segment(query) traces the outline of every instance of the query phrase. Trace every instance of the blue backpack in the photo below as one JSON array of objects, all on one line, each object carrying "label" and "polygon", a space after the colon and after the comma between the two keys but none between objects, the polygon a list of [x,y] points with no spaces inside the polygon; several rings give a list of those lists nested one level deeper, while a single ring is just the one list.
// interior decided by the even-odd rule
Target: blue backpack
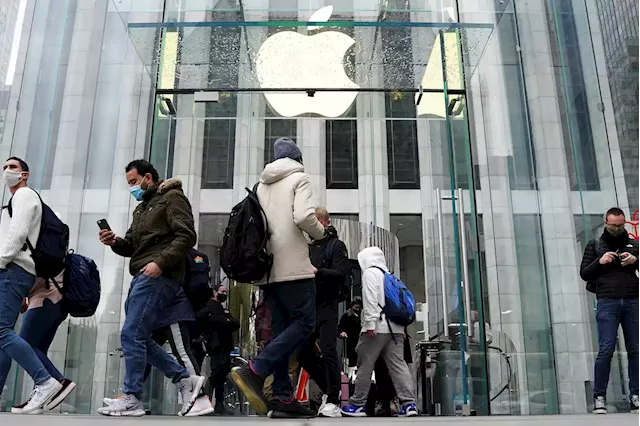
[{"label": "blue backpack", "polygon": [[415,300],[412,294],[401,280],[394,275],[383,270],[383,268],[375,267],[384,273],[384,283],[385,305],[381,310],[385,315],[387,320],[404,327],[406,327],[414,322],[416,317],[415,310]]},{"label": "blue backpack", "polygon": [[61,303],[63,310],[73,317],[79,318],[92,316],[96,311],[100,301],[101,289],[100,278],[98,268],[94,261],[86,257],[70,252],[66,258],[66,266],[64,274],[64,286],[60,287],[56,281],[52,279],[53,283],[63,296]]}]

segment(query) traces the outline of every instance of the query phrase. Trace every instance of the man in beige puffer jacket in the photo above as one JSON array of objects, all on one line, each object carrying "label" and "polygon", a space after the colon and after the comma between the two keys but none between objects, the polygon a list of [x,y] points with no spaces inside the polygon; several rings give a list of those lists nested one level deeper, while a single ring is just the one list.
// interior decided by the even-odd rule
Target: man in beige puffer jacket
[{"label": "man in beige puffer jacket", "polygon": [[[314,278],[316,270],[312,265],[309,256],[308,242],[305,233],[315,240],[324,239],[325,229],[317,220],[312,199],[312,188],[309,176],[304,173],[301,152],[293,140],[281,138],[274,143],[274,161],[266,165],[261,175],[257,192],[260,203],[266,215],[271,235],[267,247],[269,253],[273,255],[273,265],[268,278],[260,282],[264,295],[264,301],[272,316],[271,324],[273,339],[260,354],[246,367],[235,368],[232,373],[233,380],[245,394],[249,402],[258,413],[267,414],[271,417],[312,417],[314,412],[298,404],[294,397],[289,375],[289,358],[304,343],[315,327],[315,300],[316,292]],[[262,392],[265,378],[273,374],[273,398],[267,404]]]}]

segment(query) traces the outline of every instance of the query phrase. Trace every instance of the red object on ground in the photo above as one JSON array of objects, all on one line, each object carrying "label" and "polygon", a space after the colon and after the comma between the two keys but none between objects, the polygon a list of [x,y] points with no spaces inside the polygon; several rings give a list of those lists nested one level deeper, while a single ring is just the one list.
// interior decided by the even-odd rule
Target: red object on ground
[{"label": "red object on ground", "polygon": [[631,217],[631,219],[625,223],[632,225],[632,232],[629,233],[630,236],[635,239],[639,241],[640,237],[638,230],[640,215],[640,210],[636,210]]}]

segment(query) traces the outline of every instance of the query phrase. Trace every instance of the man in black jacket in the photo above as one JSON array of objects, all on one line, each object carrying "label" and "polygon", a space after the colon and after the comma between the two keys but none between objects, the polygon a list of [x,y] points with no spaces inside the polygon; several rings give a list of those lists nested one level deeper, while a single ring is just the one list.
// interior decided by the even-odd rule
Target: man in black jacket
[{"label": "man in black jacket", "polygon": [[196,317],[198,329],[205,342],[205,347],[210,357],[211,374],[208,381],[207,392],[212,398],[215,392],[215,414],[224,414],[224,387],[227,375],[231,370],[231,352],[234,348],[233,341],[233,333],[239,329],[239,322],[231,316],[228,310],[221,305],[228,299],[227,286],[221,286],[214,290],[214,295],[204,307],[196,313]]},{"label": "man in black jacket", "polygon": [[338,303],[343,300],[349,287],[347,283],[350,270],[346,246],[338,238],[336,229],[330,225],[330,219],[327,210],[323,208],[316,208],[316,216],[318,220],[327,230],[327,237],[320,241],[313,241],[309,248],[311,262],[316,269],[316,328],[308,343],[301,351],[299,358],[300,364],[309,374],[323,392],[323,400],[317,415],[327,417],[342,417],[339,409],[340,403],[341,369],[337,351],[338,321]]},{"label": "man in black jacket", "polygon": [[612,208],[607,211],[605,218],[605,230],[599,239],[590,241],[585,249],[580,272],[582,279],[588,282],[587,286],[589,290],[595,290],[597,301],[597,312],[596,316],[599,339],[599,351],[595,363],[594,386],[594,414],[606,414],[606,392],[609,380],[611,360],[616,346],[618,326],[622,326],[628,358],[630,401],[631,411],[638,412],[638,343],[639,325],[638,245],[636,240],[630,239],[625,227],[625,217],[623,211],[618,208]]}]

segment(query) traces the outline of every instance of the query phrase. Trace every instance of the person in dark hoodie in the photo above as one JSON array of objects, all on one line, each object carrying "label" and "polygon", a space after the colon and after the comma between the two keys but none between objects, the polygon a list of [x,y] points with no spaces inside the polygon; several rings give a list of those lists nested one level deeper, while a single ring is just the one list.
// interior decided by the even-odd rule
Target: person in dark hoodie
[{"label": "person in dark hoodie", "polygon": [[300,364],[309,374],[319,387],[323,393],[322,403],[318,412],[318,416],[327,417],[341,417],[340,406],[341,369],[337,349],[338,325],[338,303],[344,299],[348,288],[346,284],[350,269],[346,246],[338,237],[336,229],[331,224],[329,214],[325,208],[319,207],[315,210],[317,219],[327,230],[325,238],[319,241],[313,241],[309,247],[310,258],[313,265],[316,269],[316,327],[307,344],[301,351],[299,358]]},{"label": "person in dark hoodie", "polygon": [[606,414],[606,394],[610,373],[611,361],[616,347],[618,327],[622,327],[627,351],[629,376],[630,408],[632,412],[638,412],[638,382],[639,294],[638,271],[638,242],[630,239],[625,227],[625,216],[622,210],[614,207],[608,210],[605,216],[605,229],[601,237],[588,243],[582,260],[580,272],[582,279],[588,282],[587,288],[595,291],[597,299],[596,317],[599,340],[599,350],[595,363],[594,385],[593,389],[594,401],[594,414]]},{"label": "person in dark hoodie", "polygon": [[209,301],[196,315],[198,330],[204,339],[206,350],[210,357],[211,370],[206,393],[213,398],[215,393],[215,414],[224,414],[224,387],[227,376],[231,370],[231,353],[234,348],[233,341],[233,335],[240,327],[239,322],[231,316],[229,312],[222,304],[226,302],[228,295],[227,286],[220,286],[213,292],[213,296]]}]

